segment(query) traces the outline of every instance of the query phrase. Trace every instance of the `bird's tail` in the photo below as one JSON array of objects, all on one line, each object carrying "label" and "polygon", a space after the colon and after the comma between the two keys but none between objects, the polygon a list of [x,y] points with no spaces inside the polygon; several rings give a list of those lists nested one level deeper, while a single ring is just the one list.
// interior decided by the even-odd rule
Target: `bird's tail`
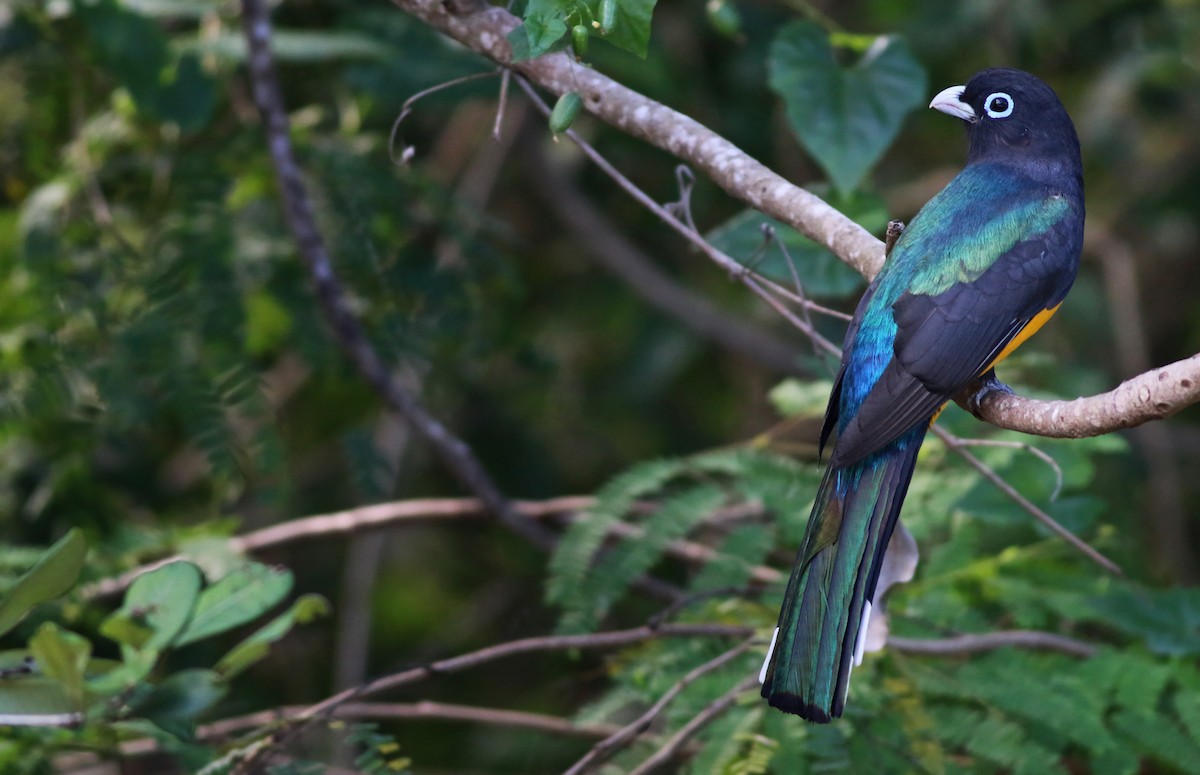
[{"label": "bird's tail", "polygon": [[778,625],[760,677],[763,695],[772,706],[822,724],[842,715],[851,669],[860,662],[875,588],[885,552],[913,473],[914,464],[926,430],[923,426],[861,462],[841,468],[829,467],[820,486],[799,554],[786,590]]}]

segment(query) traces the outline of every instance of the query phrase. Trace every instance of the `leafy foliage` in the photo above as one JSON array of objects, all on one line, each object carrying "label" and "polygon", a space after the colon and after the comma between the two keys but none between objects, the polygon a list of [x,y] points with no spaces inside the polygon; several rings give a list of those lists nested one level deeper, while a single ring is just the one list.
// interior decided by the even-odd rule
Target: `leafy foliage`
[{"label": "leafy foliage", "polygon": [[[1026,514],[1018,525],[991,514],[994,536],[1010,543],[1005,549],[989,543],[988,530],[948,530],[960,516],[990,502],[990,493],[944,485],[967,473],[966,464],[938,455],[916,474],[911,499],[950,498],[935,509],[911,525],[920,538],[937,531],[945,540],[908,588],[894,591],[887,606],[893,632],[930,638],[945,632],[1003,629],[1005,620],[1030,629],[1079,631],[1101,647],[1088,659],[1007,648],[956,661],[933,661],[891,650],[872,657],[856,672],[846,719],[838,727],[781,729],[789,720],[754,703],[740,705],[702,734],[711,743],[693,763],[694,772],[816,771],[828,766],[870,770],[884,740],[897,769],[916,763],[931,771],[1055,772],[1078,756],[1099,772],[1134,772],[1147,760],[1188,772],[1200,757],[1194,711],[1199,673],[1178,658],[1200,646],[1187,612],[1200,598],[1190,589],[1152,594],[1130,582],[1097,578],[1080,559],[1041,538]],[[754,504],[768,512],[730,530],[713,555],[693,570],[692,590],[699,593],[748,581],[746,570],[762,563],[775,539],[775,523],[805,507],[815,490],[817,472],[762,452],[744,450],[645,464],[625,473],[605,489],[595,508],[607,516],[601,528],[587,518],[571,526],[555,559],[550,589],[564,590],[562,572],[569,572],[571,594],[558,596],[564,628],[592,625],[615,604],[614,591],[630,588],[639,573],[666,559],[670,542],[684,537],[674,513],[684,506],[698,510],[688,522],[694,532],[712,530],[718,506]],[[664,641],[614,664],[615,697],[641,696],[647,704],[713,653]],[[736,662],[679,701],[678,718],[687,719],[758,664],[748,659]],[[709,603],[686,615],[710,622],[715,617],[754,622],[766,632],[774,624],[775,606],[770,598],[763,604]],[[1070,488],[1087,488],[1095,471],[1076,471],[1070,458],[1112,448],[1111,443],[1083,441],[1057,450]],[[783,493],[773,485],[784,470],[791,487]],[[600,538],[606,530],[617,544],[606,548]],[[596,559],[583,554],[584,537]],[[615,559],[637,554],[637,564]],[[619,520],[636,529],[616,529]],[[725,491],[727,505],[714,495]]]},{"label": "leafy foliage", "polygon": [[[764,582],[791,560],[820,469],[810,460],[828,381],[779,381],[740,352],[715,348],[588,263],[601,234],[576,234],[551,205],[561,198],[531,159],[561,162],[580,191],[678,283],[779,337],[791,334],[738,287],[687,254],[672,234],[540,132],[527,133],[511,89],[499,144],[492,139],[498,82],[483,78],[429,95],[396,127],[405,100],[428,87],[492,67],[394,8],[352,1],[278,4],[273,39],[299,159],[349,300],[384,359],[479,456],[506,493],[528,498],[599,490],[594,507],[567,527],[543,585],[545,557],[488,526],[416,528],[382,541],[289,543],[260,565],[230,550],[231,533],[392,498],[464,493],[385,411],[332,345],[284,224],[260,126],[244,80],[245,49],[236,6],[204,0],[18,0],[0,4],[0,605],[0,771],[39,774],[87,750],[107,759],[129,740],[158,747],[157,767],[231,773],[288,738],[274,721],[219,742],[196,736],[208,721],[327,697],[348,662],[371,674],[553,628],[577,633],[644,622],[664,581],[685,596],[681,620],[771,628],[779,585]],[[1194,132],[1198,14],[1194,3],[1049,4],[875,3],[785,6],[723,2],[663,6],[642,0],[529,0],[510,39],[518,59],[571,47],[579,61],[703,122],[878,234],[889,217],[908,218],[961,159],[957,127],[939,117],[908,118],[930,90],[1000,62],[1042,73],[1070,104],[1083,140],[1096,253],[1053,326],[1001,376],[1033,395],[1094,393],[1141,367],[1122,360],[1132,332],[1147,332],[1141,358],[1160,362],[1197,350],[1195,213],[1200,211]],[[923,552],[918,578],[891,595],[891,632],[914,639],[1024,627],[1073,636],[1097,647],[1091,658],[1012,650],[943,658],[886,650],[857,670],[847,719],[815,728],[765,708],[751,692],[699,731],[680,766],[695,772],[1193,772],[1200,744],[1199,603],[1193,590],[1161,588],[1177,567],[1154,539],[1163,523],[1195,528],[1196,477],[1181,477],[1174,516],[1161,484],[1196,465],[1189,412],[1170,419],[1164,462],[1136,437],[1038,443],[1062,474],[1022,449],[1023,436],[992,433],[1004,446],[972,449],[1015,487],[1122,564],[1130,579],[1104,579],[934,440],[925,447],[904,516]],[[659,640],[607,655],[606,672],[593,671],[592,652],[449,676],[428,690],[450,701],[621,724],[730,644],[693,638]],[[333,759],[368,772],[422,767],[503,773],[558,772],[590,743],[475,724],[390,722],[375,725],[314,724],[334,740],[290,747],[270,772],[319,772]],[[800,234],[738,206],[701,183],[692,188],[689,215],[724,250],[763,274],[847,311],[863,280]],[[613,770],[630,769],[760,664],[754,651],[689,685]],[[671,161],[612,130],[587,126],[602,153],[662,202],[674,197]],[[112,599],[94,597],[95,585],[148,562],[178,556]],[[1131,310],[1110,273],[1126,251],[1151,308]],[[962,436],[978,436],[980,426],[951,408],[940,422]],[[797,362],[825,377],[827,364],[796,341]],[[841,321],[815,317],[826,337],[841,338]],[[391,146],[412,148],[409,167],[391,164]],[[342,597],[337,621],[318,591]]]}]

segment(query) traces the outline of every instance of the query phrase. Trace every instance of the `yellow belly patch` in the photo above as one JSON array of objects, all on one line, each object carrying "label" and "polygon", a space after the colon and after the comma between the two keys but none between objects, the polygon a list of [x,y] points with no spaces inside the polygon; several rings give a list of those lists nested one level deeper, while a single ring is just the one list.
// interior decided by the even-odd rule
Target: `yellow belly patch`
[{"label": "yellow belly patch", "polygon": [[1038,313],[1014,336],[995,359],[982,370],[980,374],[985,373],[1007,357],[1028,339],[1036,333],[1057,311],[1061,303]]}]

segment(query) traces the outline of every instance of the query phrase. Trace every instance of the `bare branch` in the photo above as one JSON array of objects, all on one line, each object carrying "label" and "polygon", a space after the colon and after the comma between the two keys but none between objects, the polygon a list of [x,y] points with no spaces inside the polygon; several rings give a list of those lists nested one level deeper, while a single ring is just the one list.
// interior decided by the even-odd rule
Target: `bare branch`
[{"label": "bare branch", "polygon": [[292,152],[288,122],[270,49],[271,26],[265,0],[242,0],[243,19],[248,48],[248,66],[255,102],[262,116],[270,153],[281,191],[286,221],[311,275],[322,310],[340,348],[391,409],[404,417],[433,449],[464,486],[477,495],[503,524],[544,549],[554,544],[551,533],[522,516],[505,497],[467,445],[456,437],[401,385],[377,353],[347,301],[345,292],[335,273],[323,236],[318,230],[304,180]]},{"label": "bare branch", "polygon": [[1171,416],[1200,401],[1200,353],[1188,358],[1150,370],[1123,382],[1111,391],[1098,395],[1070,400],[1038,400],[996,391],[983,398],[976,416],[998,427],[1036,435],[1059,438],[1081,438],[1101,435]]},{"label": "bare branch", "polygon": [[[406,523],[486,518],[489,513],[482,501],[475,498],[432,498],[389,502],[291,520],[227,539],[230,550],[243,554],[264,551],[300,541],[351,535],[398,526]],[[514,501],[513,506],[528,518],[538,520],[583,513],[595,502],[592,496],[564,496],[541,501]],[[81,595],[85,600],[101,599],[121,593],[140,575],[172,562],[186,558],[179,554],[125,572],[119,576],[91,583],[82,588]],[[667,545],[666,553],[689,562],[706,563],[720,555],[712,546],[680,539]],[[775,583],[782,577],[778,570],[764,566],[755,566],[751,571],[751,579],[764,583]],[[636,538],[643,534],[639,527],[622,522],[613,524],[610,533],[621,538]],[[714,519],[732,516],[744,516],[746,508],[714,512]],[[756,514],[762,507],[755,507]]]},{"label": "bare branch", "polygon": [[918,654],[941,655],[968,654],[1010,647],[1057,651],[1081,657],[1092,657],[1097,649],[1089,643],[1057,634],[1037,631],[1014,630],[975,634],[969,634],[937,639],[915,639],[890,636],[887,642],[889,647],[901,651]]},{"label": "bare branch", "polygon": [[611,648],[629,645],[663,637],[690,637],[747,638],[754,634],[753,628],[713,624],[672,624],[656,627],[646,626],[625,630],[579,635],[542,636],[522,639],[488,647],[462,655],[406,670],[376,679],[360,687],[341,692],[309,708],[304,715],[311,717],[325,713],[347,701],[376,694],[439,674],[455,672],[518,654],[551,651]]},{"label": "bare branch", "polygon": [[[532,729],[560,735],[594,738],[604,738],[619,730],[615,724],[578,724],[569,720],[546,714],[427,701],[412,703],[346,702],[334,709],[331,716],[341,719],[387,719],[392,720],[435,719],[470,722],[509,727]],[[208,740],[224,738],[241,731],[257,729],[279,722],[304,717],[308,710],[307,706],[287,706],[282,708],[252,713],[201,726],[197,731],[197,738]]]}]

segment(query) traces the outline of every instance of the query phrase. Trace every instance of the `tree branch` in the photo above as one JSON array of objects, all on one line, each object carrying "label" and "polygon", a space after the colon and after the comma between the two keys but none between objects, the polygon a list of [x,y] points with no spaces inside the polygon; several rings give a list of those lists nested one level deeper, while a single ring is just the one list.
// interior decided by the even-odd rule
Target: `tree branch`
[{"label": "tree branch", "polygon": [[1014,630],[977,634],[968,634],[936,639],[916,639],[891,636],[888,640],[888,647],[901,651],[917,654],[941,655],[968,654],[1010,647],[1057,651],[1080,657],[1092,657],[1096,652],[1096,648],[1086,642],[1053,633],[1022,630]]},{"label": "tree branch", "polygon": [[[502,8],[488,6],[479,0],[392,0],[400,8],[478,53],[523,75],[555,94],[578,90],[587,111],[620,130],[667,151],[696,168],[735,197],[801,231],[870,279],[883,263],[884,244],[816,196],[788,182],[703,125],[617,83],[590,68],[577,66],[565,52],[513,64],[506,36],[520,21]],[[1200,354],[1131,378],[1109,393],[1068,401],[1045,401],[997,393],[984,398],[977,416],[996,426],[1040,436],[1074,438],[1099,435],[1167,417],[1200,400]]]},{"label": "tree branch", "polygon": [[[406,523],[485,518],[489,513],[484,503],[478,498],[428,498],[380,503],[337,512],[294,519],[228,539],[228,546],[234,552],[245,554],[273,549],[300,541],[351,535],[398,526]],[[542,501],[514,501],[512,505],[528,519],[540,520],[584,512],[595,502],[592,496],[563,496]],[[174,555],[130,570],[118,576],[90,583],[82,589],[81,596],[86,600],[102,599],[121,593],[140,575],[171,562],[187,558],[180,555]],[[720,554],[709,545],[687,540],[678,540],[667,544],[666,553],[689,562],[707,563]],[[778,570],[760,565],[751,569],[751,579],[763,583],[776,583],[783,577]],[[610,527],[612,535],[625,539],[637,538],[644,534],[638,526],[619,522]],[[735,515],[744,516],[749,510],[745,508],[731,508],[713,512],[714,519]]]},{"label": "tree branch", "polygon": [[714,624],[670,624],[657,627],[645,626],[625,630],[579,635],[565,635],[532,637],[500,644],[378,678],[359,687],[341,692],[309,708],[305,715],[310,718],[325,713],[347,701],[376,694],[439,674],[455,672],[518,654],[551,651],[595,649],[620,647],[663,637],[690,637],[747,638],[754,634],[753,628]]},{"label": "tree branch", "polygon": [[242,0],[243,20],[248,49],[248,69],[255,101],[261,115],[284,206],[285,219],[311,275],[321,309],[341,350],[392,410],[407,420],[466,488],[476,494],[503,524],[545,550],[554,544],[552,534],[521,515],[499,489],[469,447],[424,408],[422,404],[401,385],[377,353],[347,301],[343,287],[335,273],[323,236],[318,229],[302,175],[293,155],[288,122],[270,48],[271,26],[265,0]]},{"label": "tree branch", "polygon": [[1080,438],[1102,435],[1117,430],[1136,427],[1150,421],[1168,417],[1200,401],[1200,354],[1143,373],[1125,381],[1111,391],[1098,395],[1070,400],[1037,400],[996,391],[983,398],[976,416],[999,427],[1037,435],[1059,438]]}]

